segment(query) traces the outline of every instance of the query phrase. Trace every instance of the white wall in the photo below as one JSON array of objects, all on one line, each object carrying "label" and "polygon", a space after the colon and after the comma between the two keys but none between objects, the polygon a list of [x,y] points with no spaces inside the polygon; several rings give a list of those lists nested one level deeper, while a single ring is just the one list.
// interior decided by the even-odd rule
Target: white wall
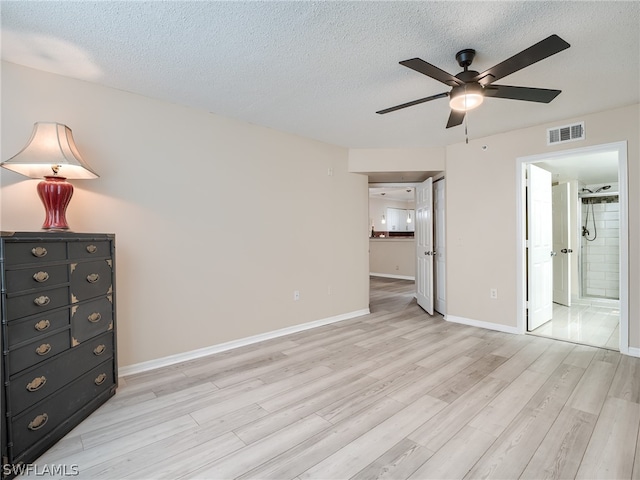
[{"label": "white wall", "polygon": [[[348,151],[342,148],[93,84],[2,63],[2,159],[8,159],[24,146],[36,121],[58,121],[71,127],[80,152],[101,177],[90,181],[73,181],[77,189],[67,213],[72,230],[116,233],[119,365],[130,365],[299,324],[368,308],[368,200],[367,176],[347,173]],[[35,190],[36,181],[0,168],[1,230],[38,231],[43,221],[43,210]],[[300,290],[301,300],[293,302],[293,290]]]}]

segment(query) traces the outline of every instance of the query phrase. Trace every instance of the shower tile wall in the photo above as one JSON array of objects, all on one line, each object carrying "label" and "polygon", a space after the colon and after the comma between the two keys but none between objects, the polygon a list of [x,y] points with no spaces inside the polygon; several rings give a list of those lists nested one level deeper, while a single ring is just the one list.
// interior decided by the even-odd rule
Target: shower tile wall
[{"label": "shower tile wall", "polygon": [[[582,236],[583,294],[587,296],[591,296],[615,299],[619,299],[619,205],[617,197],[605,197],[604,201],[609,203],[594,203],[593,209],[597,230],[597,237],[592,241],[588,241]],[[583,224],[587,214],[587,202],[581,205]],[[588,223],[588,227],[591,232],[590,237],[594,236],[591,217]]]}]

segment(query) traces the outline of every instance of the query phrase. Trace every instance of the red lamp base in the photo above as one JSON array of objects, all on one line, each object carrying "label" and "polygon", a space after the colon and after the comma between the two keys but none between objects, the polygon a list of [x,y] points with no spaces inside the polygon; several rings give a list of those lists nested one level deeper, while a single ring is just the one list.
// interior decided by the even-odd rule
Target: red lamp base
[{"label": "red lamp base", "polygon": [[45,180],[41,181],[37,186],[37,190],[45,209],[46,217],[41,229],[67,230],[69,227],[66,218],[66,209],[71,199],[73,192],[73,185],[67,182],[65,177],[55,176],[45,176]]}]

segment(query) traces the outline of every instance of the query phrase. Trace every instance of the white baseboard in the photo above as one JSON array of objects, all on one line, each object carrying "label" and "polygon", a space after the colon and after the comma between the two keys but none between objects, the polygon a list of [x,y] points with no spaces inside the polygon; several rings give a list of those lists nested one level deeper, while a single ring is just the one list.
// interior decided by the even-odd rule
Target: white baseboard
[{"label": "white baseboard", "polygon": [[415,281],[415,277],[413,276],[396,275],[390,274],[378,273],[374,273],[370,272],[370,276],[378,277],[395,279],[399,279]]},{"label": "white baseboard", "polygon": [[513,334],[521,334],[516,326],[515,327],[499,324],[461,317],[449,315],[447,315],[443,318],[447,321],[454,323],[458,323],[471,326],[492,330]]},{"label": "white baseboard", "polygon": [[628,355],[635,357],[639,357],[640,359],[640,348],[636,347],[629,347],[628,351]]},{"label": "white baseboard", "polygon": [[360,310],[326,318],[265,333],[228,342],[156,359],[131,365],[120,367],[118,373],[120,377],[140,373],[175,364],[196,359],[210,355],[272,339],[325,325],[350,319],[369,314],[369,308]]}]

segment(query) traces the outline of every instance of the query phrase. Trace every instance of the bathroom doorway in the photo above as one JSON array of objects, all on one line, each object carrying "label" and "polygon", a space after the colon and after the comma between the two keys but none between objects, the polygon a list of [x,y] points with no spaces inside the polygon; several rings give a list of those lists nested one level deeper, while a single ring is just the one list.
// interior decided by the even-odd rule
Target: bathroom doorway
[{"label": "bathroom doorway", "polygon": [[[628,267],[626,170],[626,142],[617,143],[524,158],[519,159],[518,169],[523,181],[518,183],[519,191],[519,273],[518,324],[523,332],[590,345],[628,352],[628,299],[627,272]],[[526,200],[527,187],[524,180],[527,164],[534,164],[551,173],[552,187],[561,186],[568,192],[567,241],[562,245],[555,243],[549,253],[557,264],[562,258],[567,264],[567,275],[559,275],[554,268],[553,285],[562,282],[569,293],[559,300],[554,289],[550,318],[535,329],[527,329],[528,317],[527,302],[532,293],[528,278],[526,232],[527,217]],[[560,226],[554,213],[553,224],[554,231]]]}]

